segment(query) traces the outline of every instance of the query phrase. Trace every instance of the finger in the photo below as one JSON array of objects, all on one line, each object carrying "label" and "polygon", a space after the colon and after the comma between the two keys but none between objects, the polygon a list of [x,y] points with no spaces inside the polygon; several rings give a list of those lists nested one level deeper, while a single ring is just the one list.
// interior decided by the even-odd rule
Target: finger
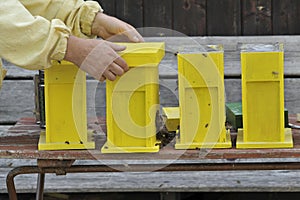
[{"label": "finger", "polygon": [[116,79],[116,75],[112,72],[108,70],[107,70],[102,74],[106,77],[105,78],[111,81],[114,81]]},{"label": "finger", "polygon": [[124,72],[123,68],[122,68],[118,65],[116,63],[112,63],[109,68],[110,71],[116,75],[120,76],[124,74]]},{"label": "finger", "polygon": [[120,45],[110,42],[107,41],[107,43],[113,50],[118,51],[122,51],[126,49],[126,46]]},{"label": "finger", "polygon": [[107,79],[103,76],[101,76],[99,80],[101,82],[105,81]]},{"label": "finger", "polygon": [[119,57],[115,59],[114,62],[115,63],[122,68],[125,72],[129,70],[129,68],[126,62],[122,57]]},{"label": "finger", "polygon": [[138,32],[135,28],[129,25],[128,26],[129,29],[123,33],[129,38],[129,40],[132,42],[144,42],[144,39],[143,38]]},{"label": "finger", "polygon": [[102,38],[105,39],[109,38],[114,35],[112,35],[112,34],[108,32],[104,29],[101,29],[97,35]]},{"label": "finger", "polygon": [[120,33],[121,34],[117,34],[110,37],[106,39],[107,41],[114,42],[131,42],[128,37],[124,34]]}]

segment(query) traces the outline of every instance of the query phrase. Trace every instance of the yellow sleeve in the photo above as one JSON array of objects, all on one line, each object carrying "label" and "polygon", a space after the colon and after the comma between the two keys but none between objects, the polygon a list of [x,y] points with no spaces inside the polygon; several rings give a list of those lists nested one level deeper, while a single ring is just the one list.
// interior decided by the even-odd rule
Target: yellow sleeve
[{"label": "yellow sleeve", "polygon": [[91,34],[91,29],[93,21],[95,17],[96,13],[103,11],[100,5],[95,1],[71,0],[27,0],[21,0],[21,2],[28,10],[33,16],[41,16],[49,20],[55,19],[59,19],[63,21],[70,29],[73,35],[83,38],[94,38],[95,36]]},{"label": "yellow sleeve", "polygon": [[27,69],[43,69],[51,66],[51,60],[62,60],[64,57],[67,45],[67,39],[70,33],[70,29],[64,24],[64,22],[58,19],[47,20],[46,18],[39,16],[33,16],[24,6],[20,1],[16,0],[0,1],[0,22],[1,26],[0,37],[0,57],[1,57],[14,64]]}]

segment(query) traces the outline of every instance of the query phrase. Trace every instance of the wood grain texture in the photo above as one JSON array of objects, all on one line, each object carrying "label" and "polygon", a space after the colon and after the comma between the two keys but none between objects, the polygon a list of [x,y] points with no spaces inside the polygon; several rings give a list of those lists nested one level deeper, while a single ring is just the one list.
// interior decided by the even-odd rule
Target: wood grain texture
[{"label": "wood grain texture", "polygon": [[105,11],[103,12],[109,15],[115,16],[116,14],[115,4],[116,4],[115,0],[97,0],[103,9]]},{"label": "wood grain texture", "polygon": [[[100,149],[106,141],[105,131],[106,127],[105,118],[101,118],[89,119],[88,124],[88,129],[94,130],[94,140],[96,145],[96,149],[86,150],[50,151],[38,151],[37,147],[41,129],[35,122],[34,118],[22,118],[17,124],[8,130],[4,136],[1,136],[0,145],[0,157],[12,159],[30,159],[55,160],[87,160],[102,161],[98,164],[104,164],[123,171],[132,171],[132,169],[137,169],[133,165],[143,164],[147,171],[163,169],[170,164],[178,164],[171,169],[167,169],[171,171],[183,171],[189,169],[189,171],[224,170],[236,170],[261,169],[268,170],[272,169],[276,170],[283,169],[299,169],[300,153],[300,130],[296,129],[292,130],[293,134],[294,148],[272,149],[236,149],[234,145],[236,140],[236,133],[231,132],[231,139],[234,147],[227,149],[206,149],[174,150],[175,141],[172,141],[161,149],[158,153],[154,153],[142,154],[138,153],[122,154],[105,154],[101,153]],[[300,125],[296,121],[296,115],[290,115],[289,120],[292,124]],[[186,168],[188,163],[191,168]],[[194,164],[194,168],[189,164]],[[125,167],[129,165],[133,167]],[[217,165],[210,165],[213,163]]]},{"label": "wood grain texture", "polygon": [[[299,171],[288,171],[272,170],[270,171],[239,171],[199,172],[159,172],[113,173],[99,173],[77,174],[68,174],[65,176],[57,176],[50,174],[46,174],[45,193],[61,193],[100,192],[185,192],[300,192],[300,185],[298,179],[299,175]],[[17,192],[21,193],[35,193],[37,175],[23,175],[16,177]],[[6,193],[5,176],[8,172],[10,168],[0,168],[0,193]]]},{"label": "wood grain texture", "polygon": [[242,34],[245,35],[270,35],[273,33],[272,24],[272,1],[268,0],[243,0],[242,3],[242,18],[243,16],[242,25]]},{"label": "wood grain texture", "polygon": [[[17,121],[18,118],[27,117],[34,117],[35,108],[34,101],[34,86],[32,80],[6,80],[0,92],[0,124],[12,123]],[[96,115],[101,116],[105,116],[105,103],[106,101],[105,84],[92,80],[87,81],[87,112],[89,117],[92,117]]]},{"label": "wood grain texture", "polygon": [[241,20],[240,0],[207,0],[207,35],[224,35],[222,36],[231,35],[241,35]]},{"label": "wood grain texture", "polygon": [[[298,178],[299,170],[244,170],[242,171],[236,170],[234,171],[183,171],[155,172],[151,171],[143,172],[91,173],[80,173],[74,174],[70,173],[65,176],[57,176],[50,174],[46,174],[45,192],[53,192],[57,193],[64,192],[134,192],[138,191],[143,192],[258,192],[296,192],[300,191]],[[292,149],[238,149],[219,149],[207,151],[202,158],[200,150],[191,150],[183,151],[171,149],[171,145],[162,149],[159,154],[110,154],[102,155],[98,149],[87,151],[82,150],[76,151],[36,151],[39,134],[38,130],[32,119],[22,119],[3,136],[0,141],[0,154],[2,158],[6,155],[8,159],[0,159],[0,193],[6,193],[5,179],[8,172],[14,167],[28,165],[36,165],[36,161],[32,158],[52,159],[56,158],[65,159],[78,158],[74,165],[95,165],[104,164],[109,166],[119,164],[124,165],[137,164],[139,163],[144,165],[159,164],[167,165],[171,163],[178,163],[187,164],[196,163],[209,164],[212,166],[222,163],[231,163],[235,165],[242,163],[246,164],[257,163],[264,165],[268,163],[275,167],[281,162],[292,163],[296,163],[300,161],[299,153],[300,145],[299,131],[294,131],[294,137],[295,147]],[[18,192],[25,193],[34,192],[37,175],[20,175],[15,178]],[[296,117],[291,117],[292,122],[296,120]],[[177,154],[177,157],[171,157]],[[19,161],[17,158],[23,158]]]},{"label": "wood grain texture", "polygon": [[143,35],[146,36],[172,36],[173,34],[173,28],[172,24],[173,18],[173,13],[172,0],[144,0],[144,30]]},{"label": "wood grain texture", "polygon": [[[31,81],[5,81],[3,88],[0,92],[0,103],[1,101],[0,110],[0,123],[3,124],[15,122],[22,117],[34,117],[34,104],[33,99],[34,93]],[[105,109],[106,95],[104,86],[100,86],[95,89],[93,85],[98,83],[92,81],[88,81],[87,108],[88,117],[93,117],[96,115],[101,116],[105,116],[106,111]],[[285,104],[290,113],[300,113],[300,99],[298,91],[300,90],[300,79],[294,78],[285,78]],[[177,84],[175,79],[167,79],[165,80],[161,80],[160,97],[161,106],[178,106],[178,97]],[[233,78],[225,79],[226,102],[232,102],[241,101],[241,86],[240,79]],[[15,88],[13,93],[7,88]]]},{"label": "wood grain texture", "polygon": [[273,0],[273,34],[281,35],[284,34],[294,34],[296,35],[300,33],[300,28],[299,24],[300,16],[300,1],[298,0]]},{"label": "wood grain texture", "polygon": [[197,36],[206,35],[206,0],[176,0],[178,1],[173,1],[173,10],[174,14],[173,25],[174,30],[178,31],[181,33],[191,36]]},{"label": "wood grain texture", "polygon": [[172,9],[172,1],[170,0],[144,0],[144,26],[147,27],[159,27],[171,29],[172,27],[173,14]]},{"label": "wood grain texture", "polygon": [[121,19],[137,28],[142,27],[144,26],[143,21],[144,12],[143,7],[143,0],[133,0],[135,1],[129,0],[117,0],[116,3],[116,11],[115,16]]},{"label": "wood grain texture", "polygon": [[165,0],[161,1],[141,0],[97,0],[103,7],[106,13],[119,17],[137,27],[145,27],[149,26],[162,27],[175,30],[187,35],[208,35],[212,36],[217,35],[221,36],[248,35],[296,35],[300,33],[300,28],[298,24],[300,17],[300,4],[298,0],[224,0],[220,1],[216,0]]},{"label": "wood grain texture", "polygon": [[27,80],[22,80],[20,81],[4,81],[4,83],[0,92],[0,123],[7,123],[16,122],[16,119],[22,116],[34,116],[34,90],[33,81]]},{"label": "wood grain texture", "polygon": [[[213,36],[215,37],[146,37],[145,40],[149,42],[166,42],[166,49],[167,53],[162,61],[159,69],[161,75],[166,75],[170,74],[174,75],[176,71],[172,70],[177,68],[177,62],[174,53],[182,51],[182,49],[187,48],[194,48],[195,46],[199,48],[200,45],[219,44],[223,45],[224,49],[225,63],[225,76],[240,76],[240,56],[239,51],[237,48],[239,43],[256,43],[260,44],[271,43],[284,43],[285,59],[285,75],[290,76],[300,76],[300,60],[299,55],[300,51],[300,47],[297,42],[300,40],[300,36],[259,36],[235,37],[231,36],[225,37],[219,37]],[[8,70],[7,75],[7,79],[26,79],[31,78],[39,72],[36,71],[26,70],[15,66],[4,61],[5,68],[9,69]]]},{"label": "wood grain texture", "polygon": [[[269,36],[251,37],[247,37],[150,37],[145,39],[148,41],[157,41],[166,43],[166,54],[159,67],[159,71],[161,79],[161,84],[160,101],[163,106],[174,106],[178,105],[177,90],[177,85],[176,81],[177,77],[177,60],[174,53],[182,51],[185,48],[198,48],[202,45],[213,44],[221,44],[224,46],[225,72],[225,79],[226,95],[227,101],[241,101],[240,78],[241,71],[240,68],[240,54],[237,47],[239,43],[273,43],[280,42],[284,43],[285,58],[285,74],[286,78],[285,83],[285,100],[286,106],[291,113],[295,113],[300,112],[299,91],[300,86],[299,82],[300,72],[300,47],[298,43],[300,36]],[[7,76],[3,83],[3,87],[0,91],[0,124],[14,123],[22,117],[29,117],[34,115],[34,94],[32,76],[38,72],[36,71],[25,70],[8,63],[4,62],[5,68],[9,69]],[[88,76],[88,89],[87,100],[88,104],[87,109],[89,118],[96,115],[105,116],[105,84],[100,84]]]},{"label": "wood grain texture", "polygon": [[9,129],[13,126],[7,125],[0,125],[0,137],[6,135],[8,130]]}]

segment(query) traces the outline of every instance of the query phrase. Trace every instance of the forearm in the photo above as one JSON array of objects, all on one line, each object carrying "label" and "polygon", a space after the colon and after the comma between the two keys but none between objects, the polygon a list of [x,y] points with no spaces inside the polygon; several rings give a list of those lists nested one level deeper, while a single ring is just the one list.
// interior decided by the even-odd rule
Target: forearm
[{"label": "forearm", "polygon": [[0,22],[1,26],[0,39],[0,57],[2,57],[10,62],[27,69],[40,69],[48,67],[51,65],[51,60],[60,60],[64,58],[67,45],[67,38],[69,37],[70,31],[62,21],[56,19],[49,21],[42,17],[34,17],[18,0],[10,0],[8,1],[1,1],[0,6]]},{"label": "forearm", "polygon": [[[70,36],[68,39],[66,53],[64,59],[65,60],[69,61],[80,67],[84,59],[85,58],[87,57],[91,50],[87,47],[84,47],[84,45],[86,45],[91,46],[92,44],[89,45],[87,40],[85,39],[79,38],[74,36]],[[91,49],[93,48],[92,46]]]},{"label": "forearm", "polygon": [[73,35],[84,38],[93,38],[96,36],[91,33],[91,27],[95,17],[98,12],[102,12],[102,9],[98,3],[94,1],[72,0],[55,0],[57,1],[49,0],[21,0],[22,4],[27,8],[32,15],[37,16],[41,16],[49,20],[55,19],[59,19],[63,21],[70,29]]}]

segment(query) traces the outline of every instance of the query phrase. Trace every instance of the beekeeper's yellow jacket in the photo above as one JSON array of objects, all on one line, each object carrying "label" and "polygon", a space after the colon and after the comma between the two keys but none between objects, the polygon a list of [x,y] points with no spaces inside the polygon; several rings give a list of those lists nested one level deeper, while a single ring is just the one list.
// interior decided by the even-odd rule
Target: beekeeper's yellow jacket
[{"label": "beekeeper's yellow jacket", "polygon": [[[67,45],[67,39],[70,34],[84,38],[95,38],[91,33],[91,26],[97,12],[102,11],[102,9],[98,3],[94,1],[72,0],[9,0],[0,2],[0,57],[20,67],[34,70],[48,68],[51,64],[51,60],[62,60],[65,54]],[[0,69],[0,88],[4,73],[1,66]]]}]

